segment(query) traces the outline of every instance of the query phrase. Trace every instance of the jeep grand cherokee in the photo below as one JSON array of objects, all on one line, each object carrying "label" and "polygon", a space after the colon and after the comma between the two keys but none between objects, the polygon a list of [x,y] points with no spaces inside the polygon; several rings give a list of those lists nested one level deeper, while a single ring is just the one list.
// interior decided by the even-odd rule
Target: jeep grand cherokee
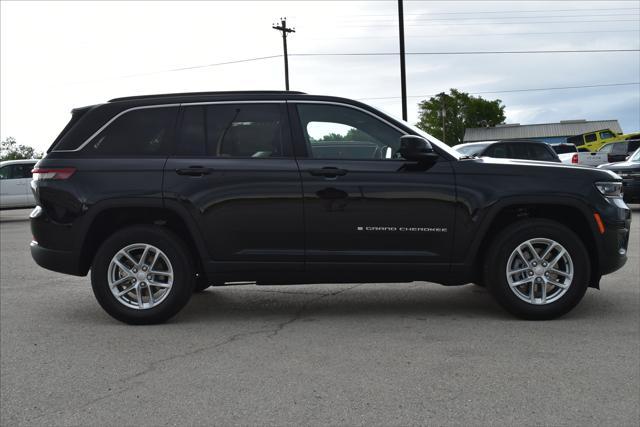
[{"label": "jeep grand cherokee", "polygon": [[99,303],[112,317],[131,324],[159,323],[179,312],[194,291],[235,281],[254,281],[259,285],[340,282],[393,282],[426,281],[449,285],[475,283],[487,287],[501,305],[513,314],[528,319],[552,319],[569,311],[580,301],[589,286],[598,287],[601,276],[621,268],[625,262],[631,215],[621,196],[621,178],[609,171],[548,162],[467,158],[418,129],[359,102],[336,97],[314,96],[296,92],[215,92],[127,97],[73,110],[71,120],[35,168],[32,186],[38,205],[31,214],[33,259],[44,268],[82,277],[91,271],[92,288]]}]

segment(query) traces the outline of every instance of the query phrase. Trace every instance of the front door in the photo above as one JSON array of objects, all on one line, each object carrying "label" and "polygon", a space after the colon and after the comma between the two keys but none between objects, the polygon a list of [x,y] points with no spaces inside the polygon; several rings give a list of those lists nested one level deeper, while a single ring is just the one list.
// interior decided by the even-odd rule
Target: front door
[{"label": "front door", "polygon": [[392,271],[396,269],[447,269],[450,261],[454,221],[455,185],[451,165],[444,158],[426,168],[402,159],[398,152],[400,137],[406,133],[393,124],[365,110],[343,104],[298,102],[292,101],[289,110],[292,118],[295,142],[304,155],[298,157],[303,186],[305,206],[306,256],[308,270],[323,269],[329,264],[334,268]]},{"label": "front door", "polygon": [[285,269],[289,271],[303,270],[304,264],[303,206],[299,171],[292,151],[285,104],[280,102],[266,103],[235,103],[223,102],[204,105],[183,106],[173,154],[167,161],[164,178],[164,196],[167,203],[177,203],[187,210],[199,228],[209,255],[210,269],[217,272],[247,272]]}]

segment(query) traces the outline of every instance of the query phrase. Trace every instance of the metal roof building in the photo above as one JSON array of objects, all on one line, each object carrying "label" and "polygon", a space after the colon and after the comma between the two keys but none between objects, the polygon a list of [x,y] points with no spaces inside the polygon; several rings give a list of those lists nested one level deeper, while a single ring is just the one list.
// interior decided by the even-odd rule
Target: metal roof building
[{"label": "metal roof building", "polygon": [[557,141],[570,136],[591,132],[604,129],[608,129],[620,134],[622,130],[617,120],[601,120],[597,121],[577,120],[565,120],[558,123],[530,124],[531,125],[510,124],[498,125],[494,127],[466,128],[464,139],[464,143],[468,142],[525,138],[530,139],[544,139]]}]

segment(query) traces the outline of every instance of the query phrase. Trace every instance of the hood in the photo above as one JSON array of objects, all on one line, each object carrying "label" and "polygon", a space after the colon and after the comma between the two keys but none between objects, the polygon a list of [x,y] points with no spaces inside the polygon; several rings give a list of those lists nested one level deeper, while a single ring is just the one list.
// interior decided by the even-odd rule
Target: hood
[{"label": "hood", "polygon": [[476,162],[480,166],[485,166],[488,170],[497,171],[512,175],[524,175],[537,176],[552,175],[558,177],[565,177],[568,179],[589,179],[606,181],[611,180],[620,180],[620,177],[611,171],[603,168],[599,168],[554,162],[530,160],[508,159],[483,157],[459,161],[466,162]]},{"label": "hood", "polygon": [[609,163],[598,166],[598,168],[602,169],[611,170],[640,170],[640,162],[635,162],[625,161],[623,162]]}]

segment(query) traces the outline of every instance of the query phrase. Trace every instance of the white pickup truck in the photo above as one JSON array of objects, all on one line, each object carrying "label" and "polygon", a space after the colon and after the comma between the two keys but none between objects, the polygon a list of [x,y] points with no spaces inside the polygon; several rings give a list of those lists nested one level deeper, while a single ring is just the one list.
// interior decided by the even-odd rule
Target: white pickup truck
[{"label": "white pickup truck", "polygon": [[608,163],[608,154],[603,152],[579,152],[574,152],[564,153],[558,155],[562,163],[596,167],[602,164]]}]

